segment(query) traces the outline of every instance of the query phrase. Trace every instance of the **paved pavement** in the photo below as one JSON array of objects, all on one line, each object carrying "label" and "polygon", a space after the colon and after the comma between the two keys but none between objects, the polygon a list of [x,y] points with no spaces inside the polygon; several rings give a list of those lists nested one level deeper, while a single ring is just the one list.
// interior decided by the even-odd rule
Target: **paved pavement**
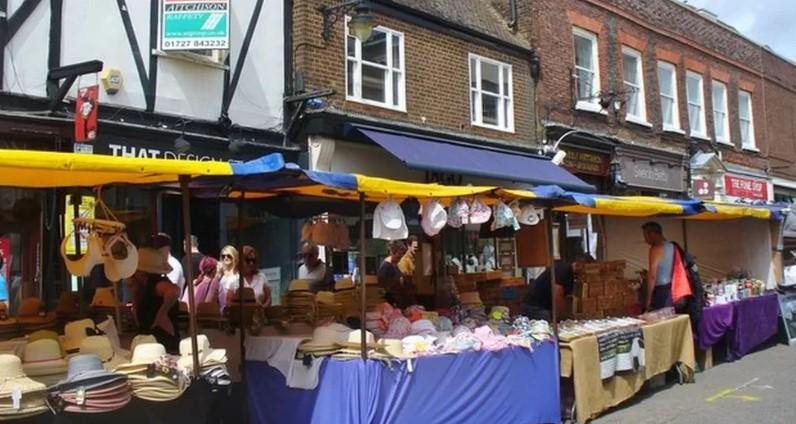
[{"label": "paved pavement", "polygon": [[644,390],[633,399],[593,421],[592,424],[625,423],[641,424],[666,423],[700,424],[723,423],[753,423],[757,424],[778,423],[796,423],[796,348],[778,344],[748,355],[737,362],[720,364],[704,372],[696,374],[696,383],[684,385],[670,384],[658,390]]}]

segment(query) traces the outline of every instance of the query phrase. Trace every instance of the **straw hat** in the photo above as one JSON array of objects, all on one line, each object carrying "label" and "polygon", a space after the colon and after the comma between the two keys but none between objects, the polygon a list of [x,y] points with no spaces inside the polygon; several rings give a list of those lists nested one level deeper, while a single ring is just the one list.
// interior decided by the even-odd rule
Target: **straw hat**
[{"label": "straw hat", "polygon": [[301,291],[310,291],[310,281],[308,280],[297,279],[291,281],[289,285],[288,292]]},{"label": "straw hat", "polygon": [[[361,330],[358,329],[350,331],[348,335],[347,340],[339,342],[340,345],[347,348],[352,348],[356,349],[360,348],[361,344]],[[369,348],[374,348],[376,347],[374,334],[369,331],[366,331],[366,346]]]},{"label": "straw hat", "polygon": [[85,254],[74,260],[70,259],[66,252],[68,245],[74,242],[74,232],[63,239],[61,245],[61,255],[69,273],[75,276],[88,276],[93,268],[97,265],[103,263],[102,251],[103,252],[101,239],[97,234],[92,232],[88,237]]},{"label": "straw hat", "polygon": [[313,330],[312,338],[310,341],[300,345],[298,349],[300,351],[309,353],[324,352],[331,352],[339,350],[340,346],[339,341],[340,343],[339,333],[333,329],[327,326],[320,326]]},{"label": "straw hat", "polygon": [[104,365],[105,369],[111,370],[115,369],[119,366],[128,362],[121,354],[114,349],[110,339],[106,336],[102,335],[90,336],[85,338],[81,341],[79,350],[81,354],[87,354],[97,356]]},{"label": "straw hat", "polygon": [[0,301],[0,316],[5,316],[6,318],[0,321],[0,327],[15,327],[16,330],[17,320],[8,314],[8,307],[6,302]]},{"label": "straw hat", "polygon": [[162,358],[168,356],[165,348],[162,344],[156,343],[143,343],[135,346],[131,360],[129,363],[120,365],[114,371],[125,373],[133,373],[145,370],[148,365],[156,362]]},{"label": "straw hat", "polygon": [[109,281],[116,282],[129,277],[135,273],[138,262],[138,251],[134,245],[130,242],[125,233],[118,233],[110,238],[104,245],[103,254],[104,271],[106,276]]},{"label": "straw hat", "polygon": [[147,334],[139,334],[134,337],[131,342],[130,351],[134,352],[137,346],[142,344],[149,343],[158,343],[155,337],[151,335]]},{"label": "straw hat", "polygon": [[[204,367],[209,365],[222,364],[227,362],[226,349],[212,349],[208,337],[204,334],[199,334],[197,337],[198,358],[200,367]],[[193,352],[191,338],[184,338],[180,343],[179,347],[181,356],[178,361],[178,366],[183,370],[193,369]]]},{"label": "straw hat", "polygon": [[65,392],[80,388],[85,390],[89,390],[97,388],[113,383],[123,382],[127,380],[127,375],[121,374],[111,373],[104,368],[102,360],[96,355],[92,354],[78,354],[69,359],[67,376],[50,390],[54,392]]},{"label": "straw hat", "polygon": [[0,354],[0,397],[6,397],[12,394],[13,391],[18,390],[24,394],[33,392],[44,391],[46,386],[31,379],[26,376],[20,358],[12,354]]},{"label": "straw hat", "polygon": [[150,248],[143,248],[138,250],[138,261],[137,270],[152,274],[162,275],[170,273],[172,271],[172,267],[168,263],[168,256],[162,251]]},{"label": "straw hat", "polygon": [[27,343],[25,347],[23,368],[26,374],[33,377],[60,376],[67,371],[67,362],[64,360],[60,345],[56,340],[48,339],[42,339]]},{"label": "straw hat", "polygon": [[409,353],[404,352],[401,338],[400,339],[381,338],[378,343],[378,349],[397,359],[410,359],[416,356]]},{"label": "straw hat", "polygon": [[60,343],[59,336],[55,331],[49,330],[38,330],[28,335],[27,342],[30,343],[38,340],[47,339],[53,340]]},{"label": "straw hat", "polygon": [[335,283],[335,288],[334,286],[335,291],[345,290],[350,289],[354,289],[355,285],[352,279],[347,277],[337,280]]},{"label": "straw hat", "polygon": [[74,315],[79,313],[79,296],[77,292],[63,291],[59,297],[55,310],[56,314],[60,316],[65,316]]},{"label": "straw hat", "polygon": [[66,352],[78,351],[81,341],[88,336],[86,329],[93,329],[96,327],[92,319],[81,319],[83,320],[73,321],[66,324],[64,330],[64,340],[63,344]]},{"label": "straw hat", "polygon": [[95,289],[95,293],[91,305],[93,307],[113,307],[120,306],[116,296],[115,291],[113,287],[100,287]]},{"label": "straw hat", "polygon": [[316,294],[316,301],[318,304],[335,305],[335,298],[333,292],[325,291],[321,291]]}]

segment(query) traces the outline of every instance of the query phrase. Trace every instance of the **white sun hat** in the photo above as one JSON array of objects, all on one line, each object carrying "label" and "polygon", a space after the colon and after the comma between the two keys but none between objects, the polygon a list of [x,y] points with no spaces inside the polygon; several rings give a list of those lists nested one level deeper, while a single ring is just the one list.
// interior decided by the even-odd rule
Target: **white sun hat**
[{"label": "white sun hat", "polygon": [[103,254],[103,261],[105,274],[109,281],[116,282],[132,276],[135,272],[138,265],[138,252],[136,247],[127,237],[126,233],[118,233],[110,238],[104,245]]},{"label": "white sun hat", "polygon": [[519,223],[524,225],[533,226],[538,224],[542,218],[543,214],[543,209],[538,209],[531,205],[527,205],[522,208],[520,213],[517,219]]},{"label": "white sun hat", "polygon": [[70,274],[76,276],[88,276],[93,268],[97,265],[103,263],[102,248],[102,242],[100,237],[95,233],[91,231],[85,246],[80,246],[86,250],[83,255],[76,259],[71,259],[67,253],[67,248],[69,244],[74,242],[74,233],[71,233],[62,240],[60,252],[66,267]]},{"label": "white sun hat", "polygon": [[408,229],[403,212],[399,204],[391,198],[382,202],[377,205],[373,215],[373,227],[372,231],[374,239],[393,240],[399,240],[408,238]]},{"label": "white sun hat", "polygon": [[426,234],[432,237],[439,233],[445,226],[448,218],[448,214],[438,200],[434,199],[429,199],[422,205],[422,213],[421,226]]}]

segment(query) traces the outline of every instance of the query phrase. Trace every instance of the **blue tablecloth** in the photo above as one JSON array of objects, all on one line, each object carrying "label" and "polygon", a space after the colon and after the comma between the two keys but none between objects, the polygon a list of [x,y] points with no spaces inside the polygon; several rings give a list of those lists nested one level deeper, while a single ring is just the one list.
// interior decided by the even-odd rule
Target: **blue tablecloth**
[{"label": "blue tablecloth", "polygon": [[378,361],[349,361],[327,360],[320,370],[320,385],[314,391],[286,388],[284,376],[266,363],[249,361],[246,366],[250,411],[253,421],[259,423],[358,423],[362,424],[379,423],[541,423],[560,422],[558,345],[546,342],[532,352],[522,348],[513,348],[495,352],[470,352],[461,354],[419,358],[414,363],[414,370],[410,374],[405,363],[397,363],[391,368]]}]

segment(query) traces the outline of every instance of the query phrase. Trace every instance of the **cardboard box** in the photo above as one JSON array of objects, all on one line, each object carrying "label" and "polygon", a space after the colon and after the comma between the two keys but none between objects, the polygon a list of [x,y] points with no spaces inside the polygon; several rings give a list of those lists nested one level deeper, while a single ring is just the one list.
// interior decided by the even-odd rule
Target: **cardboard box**
[{"label": "cardboard box", "polygon": [[589,290],[588,297],[591,298],[596,298],[604,295],[604,291],[605,287],[604,283],[592,283],[594,284],[589,284]]},{"label": "cardboard box", "polygon": [[603,268],[603,264],[601,263],[588,263],[590,264],[585,264],[583,268],[583,272],[586,274],[593,275],[598,275],[602,273]]},{"label": "cardboard box", "polygon": [[597,306],[597,299],[593,298],[584,298],[580,299],[580,303],[581,309],[578,311],[585,313],[591,314],[596,313],[598,309]]}]

